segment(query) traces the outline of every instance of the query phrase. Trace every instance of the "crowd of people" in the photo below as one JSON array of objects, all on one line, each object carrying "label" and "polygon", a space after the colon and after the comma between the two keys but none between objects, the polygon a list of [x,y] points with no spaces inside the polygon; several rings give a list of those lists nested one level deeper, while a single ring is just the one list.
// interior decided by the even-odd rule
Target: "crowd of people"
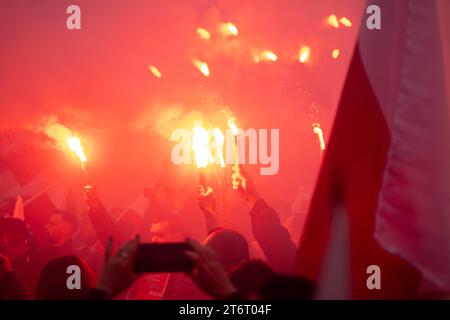
[{"label": "crowd of people", "polygon": [[[248,205],[253,234],[266,259],[262,260],[251,259],[249,241],[239,232],[221,227],[216,214],[216,199],[212,187],[199,186],[198,202],[205,219],[208,236],[201,242],[183,237],[176,219],[165,216],[157,221],[147,221],[130,213],[115,221],[105,208],[95,187],[89,184],[85,188],[85,200],[88,210],[85,219],[80,221],[74,214],[58,210],[54,211],[45,227],[48,245],[35,244],[26,221],[12,217],[0,217],[0,299],[32,299],[43,300],[88,299],[130,299],[134,300],[161,299],[310,299],[314,291],[314,284],[307,280],[293,276],[295,268],[297,249],[288,231],[282,224],[276,211],[267,204],[259,194],[250,176],[241,167],[232,177],[233,184]],[[178,242],[182,241],[189,245],[189,250],[184,253],[194,266],[190,272],[156,273],[136,274],[133,270],[139,243]],[[80,246],[74,247],[73,235],[77,230],[81,232],[89,226],[93,227],[93,236],[86,236]],[[68,286],[69,266],[77,266],[80,271],[79,285],[75,288]]]}]

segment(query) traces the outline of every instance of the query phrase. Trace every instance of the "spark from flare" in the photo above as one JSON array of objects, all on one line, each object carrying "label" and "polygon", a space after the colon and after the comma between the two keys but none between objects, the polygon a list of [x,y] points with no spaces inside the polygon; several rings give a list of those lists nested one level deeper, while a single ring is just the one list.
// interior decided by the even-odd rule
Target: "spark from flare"
[{"label": "spark from flare", "polygon": [[161,72],[156,67],[152,65],[149,65],[149,69],[154,76],[158,78],[161,78],[162,76]]},{"label": "spark from flare", "polygon": [[340,55],[340,50],[338,49],[334,49],[332,52],[332,58],[334,59],[338,59]]},{"label": "spark from flare", "polygon": [[319,140],[321,152],[325,150],[325,144],[323,135],[323,131],[320,125],[321,124],[315,123],[313,125],[313,130],[316,135],[317,135]]},{"label": "spark from flare", "polygon": [[197,59],[193,59],[193,63],[197,68],[205,77],[209,77],[210,75],[210,71],[207,63],[199,60]]},{"label": "spark from flare", "polygon": [[344,26],[349,28],[352,27],[352,22],[346,17],[341,17],[339,20],[340,24],[344,25]]},{"label": "spark from flare", "polygon": [[327,19],[327,24],[335,28],[339,28],[339,22],[337,16],[335,14],[331,14]]},{"label": "spark from flare", "polygon": [[69,138],[68,138],[67,142],[69,149],[75,153],[78,157],[82,163],[83,163],[87,162],[87,158],[85,154],[81,143],[79,138],[78,137],[73,136]]},{"label": "spark from flare", "polygon": [[[221,111],[226,114],[228,118],[228,126],[231,130],[232,133],[234,137],[233,144],[234,148],[234,171],[238,176],[240,171],[239,167],[238,146],[237,137],[239,133],[239,130],[236,124],[236,119],[231,112],[224,110]],[[237,189],[238,187],[237,185],[233,184],[233,189]]]},{"label": "spark from flare", "polygon": [[257,64],[258,63],[261,61],[266,61],[275,62],[278,60],[278,56],[273,52],[269,50],[264,50],[258,54],[254,55],[254,60]]},{"label": "spark from flare", "polygon": [[237,27],[232,23],[230,22],[225,23],[221,24],[220,29],[221,33],[225,36],[237,36],[239,32],[238,31]]},{"label": "spark from flare", "polygon": [[302,46],[299,51],[299,62],[303,64],[305,64],[309,62],[310,60],[311,52],[310,47],[306,46]]},{"label": "spark from flare", "polygon": [[198,35],[201,39],[208,40],[209,40],[211,36],[210,35],[209,31],[203,28],[199,27],[196,31]]}]

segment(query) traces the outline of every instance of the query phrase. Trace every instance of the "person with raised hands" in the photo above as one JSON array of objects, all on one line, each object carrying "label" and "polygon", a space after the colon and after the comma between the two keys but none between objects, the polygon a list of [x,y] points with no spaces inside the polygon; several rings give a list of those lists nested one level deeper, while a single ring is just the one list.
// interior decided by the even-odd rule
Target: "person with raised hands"
[{"label": "person with raised hands", "polygon": [[233,173],[232,178],[233,188],[236,189],[247,203],[250,210],[249,214],[251,218],[252,229],[254,236],[269,262],[270,265],[275,271],[289,274],[294,273],[297,253],[296,247],[291,239],[288,231],[282,224],[276,211],[265,202],[257,190],[253,180],[241,165],[240,165],[238,171],[233,166]]}]

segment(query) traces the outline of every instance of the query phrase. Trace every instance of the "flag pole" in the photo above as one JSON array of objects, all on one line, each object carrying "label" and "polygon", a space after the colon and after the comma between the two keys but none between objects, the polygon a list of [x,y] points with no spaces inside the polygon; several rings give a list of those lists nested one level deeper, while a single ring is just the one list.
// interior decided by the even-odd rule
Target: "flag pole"
[{"label": "flag pole", "polygon": [[25,206],[37,199],[40,196],[45,193],[59,183],[69,175],[69,173],[65,173],[67,174],[62,175],[54,181],[36,193],[30,198],[25,201],[24,200],[23,206]]}]

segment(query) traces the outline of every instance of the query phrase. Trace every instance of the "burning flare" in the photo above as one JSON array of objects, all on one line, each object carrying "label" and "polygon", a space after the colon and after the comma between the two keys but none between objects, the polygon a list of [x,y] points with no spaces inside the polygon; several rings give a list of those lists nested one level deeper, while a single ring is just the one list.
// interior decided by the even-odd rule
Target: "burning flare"
[{"label": "burning flare", "polygon": [[331,14],[327,19],[327,24],[335,28],[339,28],[339,22],[337,16],[335,14]]},{"label": "burning flare", "polygon": [[299,62],[303,64],[305,64],[309,62],[310,60],[311,51],[309,47],[307,46],[302,46],[299,51]]},{"label": "burning flare", "polygon": [[238,30],[236,26],[232,23],[230,22],[226,22],[228,23],[222,23],[220,27],[220,32],[225,36],[237,36],[238,34]]},{"label": "burning flare", "polygon": [[207,63],[199,60],[197,59],[193,59],[193,62],[194,64],[198,69],[205,77],[209,77],[210,75],[210,71]]},{"label": "burning flare", "polygon": [[198,35],[201,39],[208,40],[210,39],[210,35],[209,31],[203,28],[199,27],[198,29],[197,27],[197,31],[196,29]]},{"label": "burning flare", "polygon": [[198,168],[207,168],[208,163],[212,162],[212,156],[209,150],[209,135],[207,130],[198,124],[193,130],[192,141],[192,148],[194,152],[195,158],[196,163]]},{"label": "burning flare", "polygon": [[319,140],[321,152],[325,150],[325,144],[323,136],[323,132],[321,127],[320,124],[316,123],[314,123],[313,126],[313,130],[316,135],[317,135]]},{"label": "burning flare", "polygon": [[82,146],[80,141],[78,137],[73,136],[69,138],[68,138],[67,142],[69,149],[75,153],[83,164],[84,163],[87,161],[87,158],[85,154]]},{"label": "burning flare", "polygon": [[[235,122],[236,122],[236,119],[229,111],[228,116],[228,125],[232,132],[234,136],[234,149],[234,169],[235,173],[239,175],[239,168],[238,149],[237,136],[239,132],[238,128]],[[237,185],[233,185],[233,189],[238,189]]]},{"label": "burning flare", "polygon": [[216,154],[218,156],[220,163],[221,168],[225,167],[225,163],[223,155],[223,149],[224,141],[225,139],[223,134],[219,128],[215,128],[214,130],[214,134]]},{"label": "burning flare", "polygon": [[162,76],[161,72],[154,66],[153,65],[149,65],[149,69],[154,76],[158,78],[161,78]]},{"label": "burning flare", "polygon": [[232,119],[229,119],[228,121],[228,125],[232,132],[234,136],[238,135],[239,131],[238,132],[238,128],[234,122],[236,120]]},{"label": "burning flare", "polygon": [[73,135],[70,129],[61,124],[57,122],[51,122],[46,126],[44,130],[45,134],[57,142],[58,146],[65,150],[69,150],[75,153],[81,161],[83,163],[87,162],[87,158],[85,154],[81,143],[79,138]]}]

